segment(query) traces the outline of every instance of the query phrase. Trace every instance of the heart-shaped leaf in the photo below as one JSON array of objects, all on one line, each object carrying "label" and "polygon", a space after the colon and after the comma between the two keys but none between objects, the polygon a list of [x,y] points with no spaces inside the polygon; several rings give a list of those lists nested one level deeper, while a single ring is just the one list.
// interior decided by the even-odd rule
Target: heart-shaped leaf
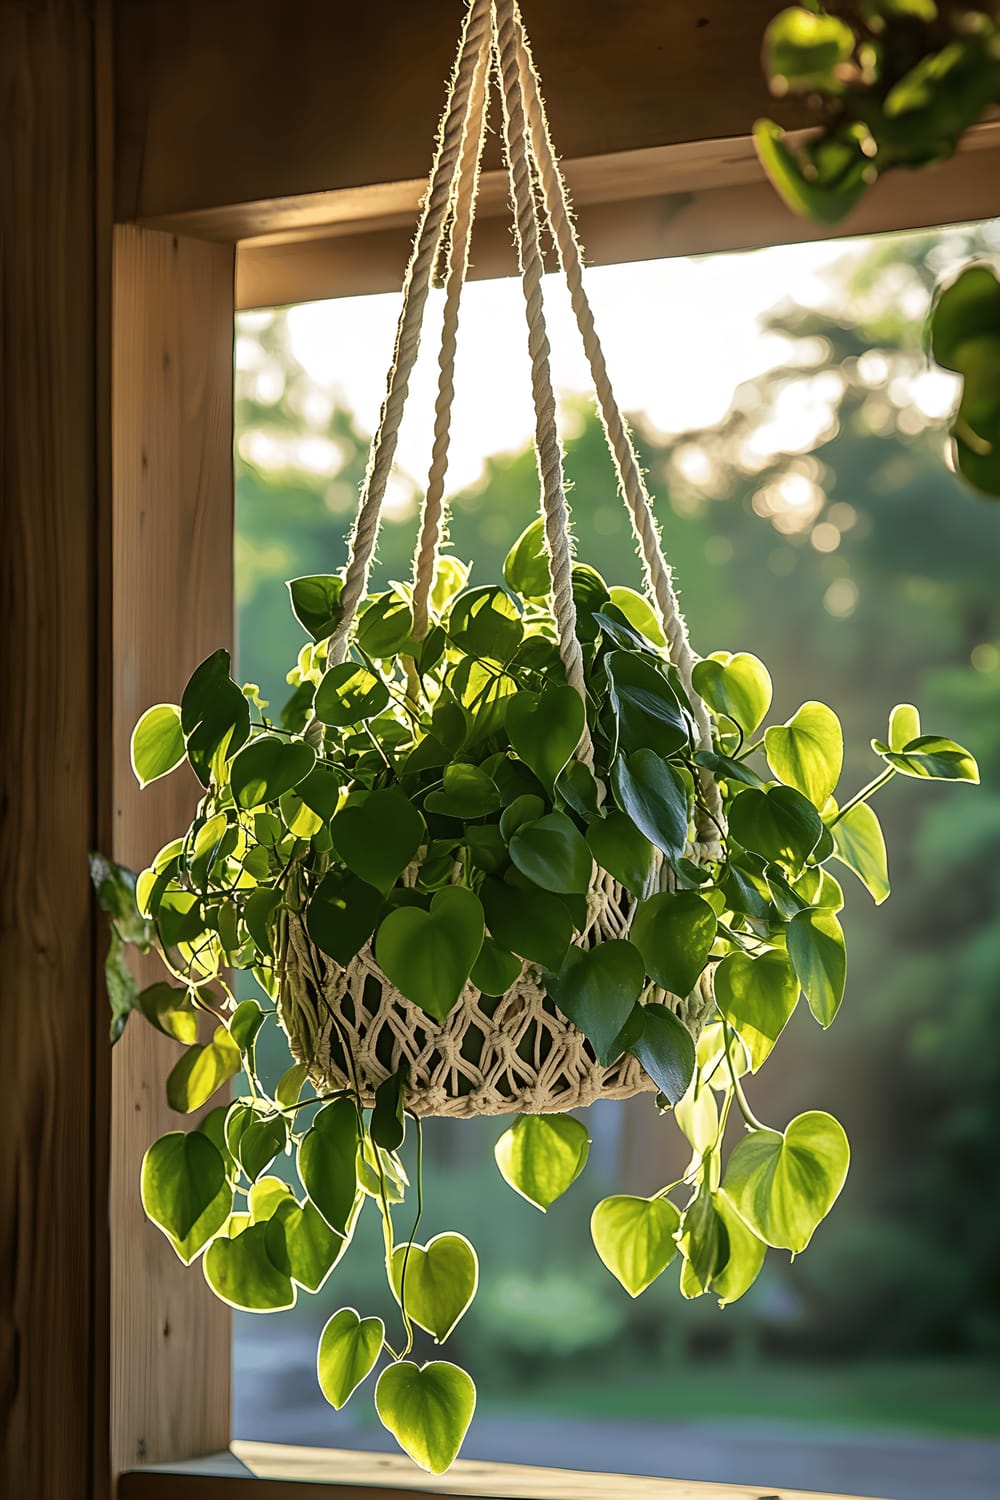
[{"label": "heart-shaped leaf", "polygon": [[603,818],[596,818],[589,824],[586,836],[587,842],[597,863],[633,895],[641,897],[656,867],[654,846],[626,814],[613,809]]},{"label": "heart-shaped leaf", "polygon": [[843,998],[846,978],[846,951],[843,930],[833,911],[824,909],[806,909],[795,915],[789,923],[787,930],[787,950],[799,983],[815,1018],[825,1029],[833,1022]]},{"label": "heart-shaped leaf", "polygon": [[375,943],[376,959],[392,984],[439,1022],[444,1021],[462,993],[482,945],[484,933],[483,907],[476,896],[462,886],[449,886],[435,893],[428,912],[412,906],[392,910],[379,927]]},{"label": "heart-shaped leaf", "polygon": [[678,1243],[686,1261],[681,1280],[682,1295],[689,1298],[701,1295],[709,1289],[715,1274],[723,1268],[729,1254],[728,1237],[725,1224],[716,1210],[714,1196],[706,1177],[683,1213]]},{"label": "heart-shaped leaf", "polygon": [[667,1267],[677,1254],[676,1235],[680,1226],[680,1216],[675,1206],[666,1198],[647,1198],[618,1194],[597,1204],[591,1218],[591,1233],[599,1258],[633,1299],[646,1289]]},{"label": "heart-shaped leaf", "polygon": [[452,604],[447,627],[452,642],[471,657],[504,663],[510,660],[522,637],[523,629],[518,604],[499,586],[484,586],[463,591]]},{"label": "heart-shaped leaf", "polygon": [[297,1165],[300,1179],[308,1195],[328,1225],[340,1236],[347,1236],[357,1197],[357,1155],[361,1134],[354,1100],[342,1098],[333,1101],[318,1112],[298,1148]]},{"label": "heart-shaped leaf", "polygon": [[371,885],[346,870],[333,869],[324,876],[310,900],[306,914],[307,932],[316,946],[342,966],[347,966],[372,935],[383,904],[382,894]]},{"label": "heart-shaped leaf", "polygon": [[166,1087],[167,1100],[171,1108],[178,1112],[189,1113],[201,1107],[219,1088],[239,1071],[241,1064],[240,1050],[231,1037],[227,1026],[218,1026],[209,1044],[190,1046],[173,1067],[168,1077]]},{"label": "heart-shaped leaf", "polygon": [[545,599],[551,591],[550,567],[545,545],[544,519],[539,517],[524,530],[506,556],[503,568],[504,580],[512,590],[528,600],[536,601]]},{"label": "heart-shaped leaf", "polygon": [[287,1143],[287,1122],[280,1116],[252,1120],[241,1134],[239,1145],[239,1161],[248,1179],[253,1183],[284,1149]]},{"label": "heart-shaped leaf", "polygon": [[509,850],[511,859],[517,869],[540,888],[556,893],[587,893],[593,871],[593,860],[586,842],[574,823],[566,814],[553,812],[530,823],[522,824],[510,839]]},{"label": "heart-shaped leaf", "polygon": [[612,604],[618,608],[632,626],[650,641],[660,648],[665,648],[667,643],[659,618],[648,599],[631,588],[623,586],[613,586],[609,592]]},{"label": "heart-shaped leaf", "polygon": [[216,1146],[201,1129],[188,1132],[172,1132],[158,1139],[144,1154],[141,1173],[141,1199],[145,1213],[167,1236],[179,1258],[189,1265],[204,1246],[221,1228],[232,1210],[233,1194],[227,1178],[223,1158]]},{"label": "heart-shaped leaf", "polygon": [[906,744],[900,752],[895,752],[882,742],[873,741],[873,746],[887,763],[903,774],[914,778],[979,783],[980,777],[977,762],[968,750],[951,740],[935,736],[919,736]]},{"label": "heart-shaped leaf", "polygon": [[388,689],[382,679],[365,667],[350,661],[346,661],[329,669],[317,688],[313,706],[316,716],[322,723],[336,727],[348,727],[373,718],[385,709],[390,701]]},{"label": "heart-shaped leaf", "polygon": [[324,1397],[337,1410],[341,1410],[357,1388],[372,1371],[381,1352],[385,1333],[383,1321],[376,1317],[361,1319],[354,1308],[344,1308],[335,1313],[325,1325],[318,1345],[317,1362],[318,1381]]},{"label": "heart-shaped leaf", "polygon": [[275,736],[265,735],[254,740],[237,754],[230,769],[230,782],[236,802],[243,808],[253,808],[274,801],[304,779],[315,764],[315,750],[303,741],[284,741]]},{"label": "heart-shaped leaf", "polygon": [[172,704],[159,704],[146,711],[139,720],[132,734],[130,750],[132,767],[140,786],[144,787],[172,770],[185,758],[186,748],[179,707]]},{"label": "heart-shaped leaf", "polygon": [[878,906],[889,896],[890,890],[885,841],[877,815],[867,803],[858,803],[841,817],[832,827],[835,848],[834,857],[849,868],[868,890]]},{"label": "heart-shaped leaf", "polygon": [[177,1041],[189,1045],[195,1043],[198,1033],[198,1016],[188,991],[160,981],[148,987],[137,995],[136,1004],[147,1020],[159,1031]]},{"label": "heart-shaped leaf", "polygon": [[408,600],[394,590],[374,598],[358,617],[356,627],[356,640],[361,651],[368,656],[380,659],[393,656],[407,643],[413,628],[413,614]]},{"label": "heart-shaped leaf", "polygon": [[558,975],[548,974],[545,979],[546,991],[562,1012],[583,1034],[591,1044],[600,1064],[610,1066],[624,1049],[621,1034],[632,1012],[645,980],[645,966],[636,946],[625,940],[609,940],[588,950],[574,950]]},{"label": "heart-shaped leaf", "polygon": [[268,1223],[247,1225],[235,1238],[220,1237],[214,1240],[206,1252],[203,1263],[206,1281],[220,1299],[238,1309],[261,1312],[282,1310],[294,1306],[297,1294],[288,1272],[274,1265],[267,1252]]},{"label": "heart-shaped leaf", "polygon": [[420,814],[401,790],[395,786],[371,792],[363,801],[348,804],[334,818],[330,826],[334,847],[341,860],[362,880],[386,893],[414,858],[425,837],[424,823]]},{"label": "heart-shaped leaf", "polygon": [[409,1361],[402,1361],[385,1369],[379,1377],[375,1394],[376,1409],[383,1424],[413,1461],[431,1474],[441,1474],[449,1467],[460,1449],[475,1409],[476,1399],[475,1385],[468,1374],[450,1362],[434,1361],[420,1367]]},{"label": "heart-shaped leaf", "polygon": [[578,746],[585,724],[585,711],[583,701],[575,689],[566,685],[548,686],[540,694],[525,690],[516,693],[507,701],[504,724],[511,744],[517,754],[530,768],[546,788],[550,789]]},{"label": "heart-shaped leaf", "polygon": [[680,774],[673,766],[649,749],[641,749],[630,755],[619,754],[612,765],[612,784],[615,800],[636,826],[667,858],[674,859],[682,854],[687,840],[690,796],[688,788]]},{"label": "heart-shaped leaf", "polygon": [[755,957],[740,953],[729,955],[717,965],[714,977],[715,998],[720,1011],[741,1036],[750,1053],[752,1071],[756,1072],[768,1056],[794,1010],[799,996],[799,983],[785,955],[777,950]]},{"label": "heart-shaped leaf", "polygon": [[816,847],[824,832],[824,826],[814,806],[802,793],[788,786],[776,786],[765,791],[752,788],[740,793],[730,805],[730,830],[736,841],[746,849],[762,856],[766,861],[779,863],[791,870],[798,870]]},{"label": "heart-shaped leaf", "polygon": [[746,736],[752,736],[768,712],[772,698],[772,683],[767,669],[758,658],[749,653],[733,654],[718,652],[696,664],[692,674],[692,684],[695,691],[716,715],[728,717],[742,729]]},{"label": "heart-shaped leaf", "polygon": [[496,1143],[494,1154],[499,1171],[508,1185],[543,1212],[570,1187],[585,1167],[590,1151],[590,1137],[584,1125],[570,1115],[521,1115]]},{"label": "heart-shaped leaf", "polygon": [[396,1296],[415,1323],[433,1335],[437,1343],[444,1342],[467,1310],[477,1293],[479,1271],[475,1249],[463,1235],[451,1232],[437,1235],[424,1246],[413,1243],[395,1247],[391,1264],[392,1285]]},{"label": "heart-shaped leaf", "polygon": [[552,971],[561,970],[573,935],[573,923],[566,906],[556,895],[540,890],[526,890],[497,880],[486,879],[480,891],[490,932],[497,943],[507,950]]},{"label": "heart-shaped leaf", "polygon": [[739,1299],[755,1282],[764,1262],[767,1247],[749,1228],[730,1203],[726,1193],[720,1191],[713,1195],[714,1207],[725,1229],[728,1243],[728,1255],[723,1266],[714,1273],[711,1282],[711,1289],[723,1307]]},{"label": "heart-shaped leaf", "polygon": [[765,748],[769,766],[781,782],[800,791],[817,808],[822,809],[835,790],[843,766],[843,734],[839,719],[831,709],[822,703],[811,701],[804,704],[785,725],[770,727],[765,734]]},{"label": "heart-shaped leaf", "polygon": [[496,996],[504,994],[518,981],[524,964],[520,958],[499,946],[490,937],[486,936],[470,975],[472,983],[485,995]]},{"label": "heart-shaped leaf", "polygon": [[605,659],[610,703],[617,725],[617,745],[628,753],[645,749],[659,756],[667,756],[685,746],[689,739],[689,722],[665,674],[651,658],[629,651],[611,651]]},{"label": "heart-shaped leaf", "polygon": [[288,585],[293,613],[306,630],[317,641],[325,639],[333,632],[341,616],[340,601],[343,585],[342,577],[335,575],[313,575],[300,577],[289,581]]},{"label": "heart-shaped leaf", "polygon": [[443,774],[443,787],[426,796],[424,806],[428,812],[445,815],[465,821],[485,816],[498,810],[501,804],[500,794],[494,782],[480,767],[460,762],[445,766]]},{"label": "heart-shaped leaf", "polygon": [[230,675],[230,656],[226,650],[218,650],[203,661],[192,675],[182,695],[181,721],[187,744],[188,758],[203,785],[208,786],[214,774],[223,770],[219,762],[233,756],[247,740],[250,730],[249,703]]},{"label": "heart-shaped leaf", "polygon": [[301,1205],[292,1197],[278,1203],[269,1220],[267,1244],[269,1258],[283,1269],[287,1269],[293,1281],[311,1293],[318,1292],[347,1250],[362,1200],[360,1194],[348,1223],[346,1236],[339,1235],[331,1229],[310,1200]]},{"label": "heart-shaped leaf", "polygon": [[684,998],[690,994],[703,970],[716,936],[718,920],[715,912],[706,900],[695,892],[660,892],[637,905],[630,930],[630,938],[641,954],[646,970],[656,983],[671,993]]},{"label": "heart-shaped leaf", "polygon": [[686,1027],[666,1006],[659,1004],[641,1006],[642,1030],[630,1049],[665,1097],[672,1105],[676,1105],[685,1095],[693,1077],[696,1059],[694,1042]]},{"label": "heart-shaped leaf", "polygon": [[848,1171],[850,1152],[846,1135],[839,1123],[826,1112],[813,1111],[796,1117],[783,1134],[770,1130],[754,1130],[740,1142],[731,1155],[722,1186],[739,1215],[765,1244],[797,1253],[806,1248],[816,1228],[838,1198]]}]

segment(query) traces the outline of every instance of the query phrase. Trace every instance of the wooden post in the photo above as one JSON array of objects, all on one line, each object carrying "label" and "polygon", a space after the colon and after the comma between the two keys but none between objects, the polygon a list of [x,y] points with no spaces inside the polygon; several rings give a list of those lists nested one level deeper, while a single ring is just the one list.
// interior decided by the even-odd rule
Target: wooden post
[{"label": "wooden post", "polygon": [[[115,229],[112,388],[113,436],[113,658],[115,665],[112,731],[106,750],[114,764],[114,857],[139,869],[190,821],[198,791],[193,777],[180,772],[140,792],[129,763],[130,732],[141,711],[157,701],[175,702],[198,661],[232,640],[234,248],[131,227]],[[178,1055],[176,1046],[143,1023],[131,1023],[114,1054],[111,1177],[112,1362],[110,1390],[113,1470],[226,1448],[229,1442],[231,1338],[230,1311],[214,1298],[197,1269],[182,1267],[164,1237],[144,1219],[137,1187],[142,1153],[159,1134],[192,1124],[166,1107],[163,1080]],[[162,978],[162,969],[151,959],[148,978]]]},{"label": "wooden post", "polygon": [[106,601],[101,594],[107,533],[102,485],[101,385],[106,329],[100,286],[108,281],[101,195],[110,178],[98,103],[99,20],[86,0],[5,0],[0,17],[0,265],[0,571],[4,621],[0,634],[0,962],[4,1048],[0,1114],[5,1166],[0,1174],[0,1491],[5,1495],[83,1500],[106,1478],[107,1099],[106,1008],[98,994],[96,936],[87,877],[87,850],[108,833],[101,756],[109,727],[99,661]]}]

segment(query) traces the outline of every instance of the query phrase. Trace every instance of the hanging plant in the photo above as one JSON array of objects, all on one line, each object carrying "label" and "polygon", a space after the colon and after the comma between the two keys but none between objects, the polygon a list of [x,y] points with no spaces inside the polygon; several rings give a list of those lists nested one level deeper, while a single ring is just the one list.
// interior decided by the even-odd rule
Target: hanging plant
[{"label": "hanging plant", "polygon": [[[333,1314],[318,1342],[319,1385],[337,1410],[384,1360],[373,1394],[380,1419],[417,1463],[438,1474],[456,1457],[476,1403],[472,1378],[449,1360],[413,1361],[415,1329],[444,1344],[476,1296],[479,1268],[472,1244],[438,1226],[421,1242],[400,1149],[415,1132],[419,1206],[423,1116],[513,1115],[495,1144],[496,1166],[512,1188],[544,1212],[585,1170],[590,1141],[576,1110],[599,1098],[652,1094],[651,1129],[670,1111],[693,1151],[684,1176],[647,1198],[624,1191],[596,1205],[591,1230],[599,1258],[633,1297],[679,1261],[681,1293],[733,1302],[754,1283],[769,1248],[800,1253],[841,1192],[850,1153],[842,1126],[816,1109],[777,1129],[758,1120],[745,1093],[803,996],[820,1026],[832,1024],[844,995],[846,963],[838,872],[849,868],[879,904],[889,893],[885,847],[870,797],[893,778],[977,781],[969,752],[922,729],[913,707],[895,709],[870,784],[848,796],[840,788],[844,746],[837,716],[820,701],[765,729],[773,689],[765,666],[749,653],[692,656],[629,433],[615,405],[583,289],[582,265],[518,11],[511,0],[473,0],[466,23],[406,286],[393,370],[345,572],[292,580],[290,605],[309,638],[289,676],[292,696],[275,723],[253,689],[237,685],[224,650],[199,665],[177,703],[150,708],[133,731],[132,764],[143,786],[187,763],[203,787],[191,825],[138,875],[95,857],[93,876],[113,929],[108,971],[115,1038],[134,1009],[183,1047],[166,1083],[169,1104],[182,1115],[202,1111],[241,1070],[248,1091],[152,1144],[142,1165],[142,1204],[186,1264],[200,1258],[208,1285],[231,1306],[263,1313],[287,1307],[334,1276],[364,1210],[381,1216],[387,1281],[400,1310],[398,1330],[348,1307]],[[458,295],[464,279],[491,70],[497,78],[528,311],[542,512],[509,551],[502,581],[470,587],[468,565],[439,551]],[[646,571],[646,594],[615,586],[572,556],[542,312],[538,187],[574,299],[616,468]],[[379,514],[424,306],[443,237],[448,258],[435,454],[412,583],[367,591]],[[139,993],[122,958],[125,943],[159,952],[169,977]],[[258,1074],[257,1047],[266,1027],[286,1035],[290,1065],[272,1088]],[[231,971],[252,975],[255,996],[237,1001]]]}]

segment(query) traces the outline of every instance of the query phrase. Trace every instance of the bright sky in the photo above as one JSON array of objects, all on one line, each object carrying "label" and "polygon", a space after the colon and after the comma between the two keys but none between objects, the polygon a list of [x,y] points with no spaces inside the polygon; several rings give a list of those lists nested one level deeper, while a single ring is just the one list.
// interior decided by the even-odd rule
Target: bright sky
[{"label": "bright sky", "polygon": [[[626,411],[641,412],[659,430],[676,432],[714,423],[724,415],[736,385],[772,365],[779,356],[779,342],[761,332],[761,317],[786,295],[805,303],[823,300],[823,271],[847,253],[863,251],[864,241],[854,247],[825,243],[772,248],[758,252],[595,268],[588,272],[587,284],[619,402]],[[485,455],[522,448],[533,428],[523,305],[518,281],[506,280],[470,283],[463,298],[458,356],[449,489],[458,490],[478,478]],[[363,430],[373,430],[381,403],[399,308],[398,294],[309,303],[288,313],[293,353],[316,385],[354,411]],[[426,470],[437,376],[437,319],[431,316],[428,323],[399,442],[398,466],[418,482]],[[589,372],[561,278],[545,278],[555,387],[560,398],[590,392]],[[255,314],[242,316],[241,327],[252,336]],[[442,298],[438,292],[432,306],[439,315]],[[314,467],[326,467],[317,449]]]}]

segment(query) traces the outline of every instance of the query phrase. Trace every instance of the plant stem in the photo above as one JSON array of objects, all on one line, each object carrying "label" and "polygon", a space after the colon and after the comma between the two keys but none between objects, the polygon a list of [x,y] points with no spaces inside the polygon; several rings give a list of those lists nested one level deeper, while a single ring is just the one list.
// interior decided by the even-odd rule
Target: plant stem
[{"label": "plant stem", "polygon": [[866,801],[882,786],[888,783],[897,773],[895,767],[889,766],[845,803],[827,825],[831,829],[850,811],[856,806]]},{"label": "plant stem", "polygon": [[731,1040],[735,1033],[724,1018],[722,1022],[725,1046],[725,1055],[732,1083],[734,1095],[745,1123],[750,1130],[754,1131],[767,1130],[767,1126],[760,1122],[753,1113],[736,1073],[731,1054]]}]

